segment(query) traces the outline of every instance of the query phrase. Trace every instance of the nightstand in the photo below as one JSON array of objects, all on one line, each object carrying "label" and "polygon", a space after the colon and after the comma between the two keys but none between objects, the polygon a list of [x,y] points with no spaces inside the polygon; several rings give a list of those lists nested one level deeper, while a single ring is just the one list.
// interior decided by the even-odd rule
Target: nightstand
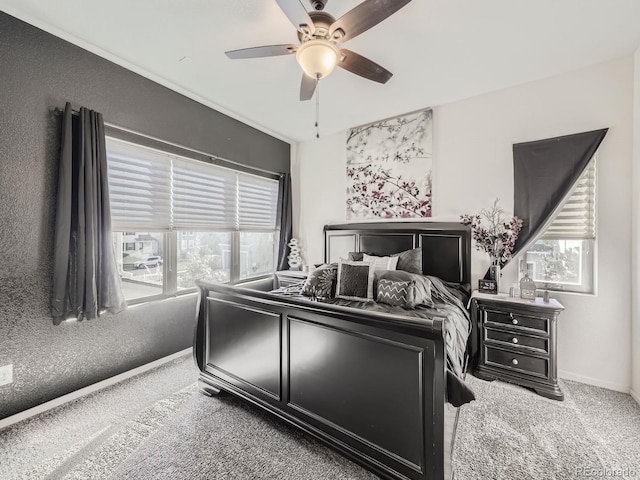
[{"label": "nightstand", "polygon": [[278,284],[276,288],[284,287],[288,287],[292,285],[300,283],[305,281],[308,275],[308,272],[297,270],[284,270],[282,271],[276,271],[275,273]]},{"label": "nightstand", "polygon": [[534,389],[539,394],[551,399],[564,400],[564,395],[559,387],[557,378],[556,329],[558,316],[564,308],[557,300],[551,299],[547,303],[540,298],[529,300],[511,297],[505,294],[483,294],[476,291],[472,297],[472,319],[477,327],[479,339],[479,359],[473,375],[485,380],[493,380],[498,379]]}]

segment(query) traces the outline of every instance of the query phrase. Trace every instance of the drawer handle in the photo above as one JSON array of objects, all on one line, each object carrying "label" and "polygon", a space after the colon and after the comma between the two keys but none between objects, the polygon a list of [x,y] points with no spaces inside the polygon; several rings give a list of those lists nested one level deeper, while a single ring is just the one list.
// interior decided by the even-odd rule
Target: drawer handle
[{"label": "drawer handle", "polygon": [[512,324],[514,325],[518,325],[518,321],[517,319],[512,317]]},{"label": "drawer handle", "polygon": [[512,339],[512,343],[516,344],[518,343],[518,339],[517,337],[513,337]]},{"label": "drawer handle", "polygon": [[519,363],[517,359],[514,358],[512,361],[513,366],[514,365],[518,365],[518,363]]}]

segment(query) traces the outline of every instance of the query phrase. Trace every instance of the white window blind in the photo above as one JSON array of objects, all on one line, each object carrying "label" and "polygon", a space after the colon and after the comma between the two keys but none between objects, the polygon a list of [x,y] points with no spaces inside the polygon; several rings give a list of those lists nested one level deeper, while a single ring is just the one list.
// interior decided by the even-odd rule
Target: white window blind
[{"label": "white window blind", "polygon": [[278,181],[176,156],[107,137],[107,148],[112,221],[113,231],[121,231],[147,229],[151,231],[177,230],[198,231],[225,230],[274,230],[276,226],[278,191]]},{"label": "white window blind", "polygon": [[594,157],[583,173],[558,214],[541,238],[545,239],[595,239],[596,233],[596,158]]},{"label": "white window blind", "polygon": [[199,162],[177,159],[173,163],[173,228],[185,230],[236,229],[236,173],[230,170]]},{"label": "white window blind", "polygon": [[240,229],[267,230],[273,230],[276,224],[278,193],[279,186],[277,181],[246,174],[238,174],[238,225]]},{"label": "white window blind", "polygon": [[108,169],[112,225],[113,231],[125,231],[136,228],[153,231],[170,230],[171,194],[171,166],[170,159],[153,150],[127,143],[107,138],[106,144],[108,155]]}]

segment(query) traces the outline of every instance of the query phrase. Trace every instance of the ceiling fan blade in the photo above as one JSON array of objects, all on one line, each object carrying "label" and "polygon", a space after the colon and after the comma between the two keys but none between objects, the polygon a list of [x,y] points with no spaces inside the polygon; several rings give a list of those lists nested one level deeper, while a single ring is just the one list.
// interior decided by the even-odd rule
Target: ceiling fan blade
[{"label": "ceiling fan blade", "polygon": [[341,59],[337,65],[353,73],[373,81],[384,84],[394,75],[383,67],[368,59],[354,52],[344,48],[340,49]]},{"label": "ceiling fan blade", "polygon": [[316,87],[318,80],[303,73],[302,78],[300,90],[300,100],[305,101],[309,100],[313,97]]},{"label": "ceiling fan blade", "polygon": [[276,2],[298,31],[312,35],[315,31],[315,26],[304,6],[300,2],[299,0],[276,0]]},{"label": "ceiling fan blade", "polygon": [[333,38],[335,32],[341,30],[344,32],[339,41],[344,42],[357,36],[381,22],[409,3],[412,0],[366,0],[358,5],[338,19],[330,26],[330,36]]},{"label": "ceiling fan blade", "polygon": [[293,44],[284,44],[280,45],[274,45],[255,47],[235,50],[224,52],[230,59],[239,59],[254,58],[275,56],[284,55],[295,53],[298,46]]}]

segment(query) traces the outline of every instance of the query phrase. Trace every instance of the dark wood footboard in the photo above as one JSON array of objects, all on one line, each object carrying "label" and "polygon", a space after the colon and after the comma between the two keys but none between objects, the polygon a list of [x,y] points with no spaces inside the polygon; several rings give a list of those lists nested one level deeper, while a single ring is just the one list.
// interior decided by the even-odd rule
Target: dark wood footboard
[{"label": "dark wood footboard", "polygon": [[273,413],[328,444],[349,458],[382,477],[394,479],[450,479],[450,457],[455,426],[455,410],[445,402],[445,361],[441,319],[420,321],[373,313],[223,285],[201,283],[194,353],[203,389],[210,394],[222,390],[241,397]]}]

